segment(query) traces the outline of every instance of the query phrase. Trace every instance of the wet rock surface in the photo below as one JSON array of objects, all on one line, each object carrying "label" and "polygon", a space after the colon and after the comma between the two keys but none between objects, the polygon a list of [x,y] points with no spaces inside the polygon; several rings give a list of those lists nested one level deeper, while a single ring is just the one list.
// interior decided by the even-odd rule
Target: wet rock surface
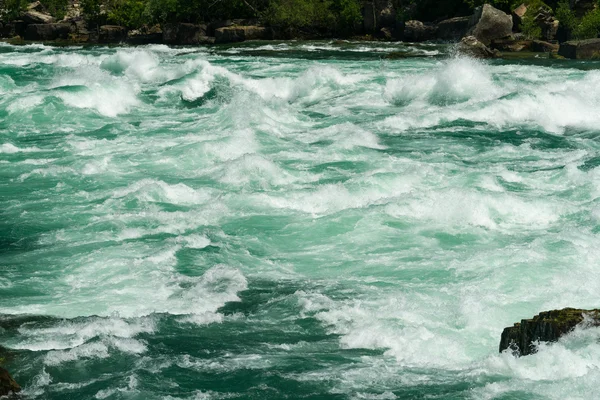
[{"label": "wet rock surface", "polygon": [[596,309],[590,310],[567,308],[560,310],[554,310],[542,312],[530,319],[524,319],[510,327],[505,328],[502,333],[499,348],[500,352],[510,348],[515,355],[528,355],[537,352],[536,342],[553,342],[573,330],[576,326],[585,321],[588,326],[600,326],[600,310]]}]

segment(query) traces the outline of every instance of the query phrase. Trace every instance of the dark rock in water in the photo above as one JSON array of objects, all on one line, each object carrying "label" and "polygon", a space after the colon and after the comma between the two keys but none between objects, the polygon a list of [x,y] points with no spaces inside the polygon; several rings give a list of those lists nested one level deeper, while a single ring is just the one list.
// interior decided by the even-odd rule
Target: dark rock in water
[{"label": "dark rock in water", "polygon": [[164,43],[179,45],[196,45],[206,43],[208,40],[206,35],[207,29],[207,25],[202,25],[187,23],[176,23],[172,24],[165,24],[162,29],[162,39]]},{"label": "dark rock in water", "polygon": [[40,41],[47,41],[59,39],[67,39],[71,31],[71,24],[28,24],[24,36],[25,40]]},{"label": "dark rock in water", "polygon": [[479,41],[473,36],[468,36],[463,38],[457,46],[457,52],[464,55],[476,58],[495,58],[499,57],[499,53],[497,50],[493,50],[489,48]]},{"label": "dark rock in water", "polygon": [[537,52],[544,52],[549,53],[558,51],[559,47],[559,45],[544,41],[538,40],[533,40],[532,49],[532,51]]},{"label": "dark rock in water", "polygon": [[570,332],[587,317],[589,322],[590,326],[600,326],[600,310],[586,310],[580,309],[566,308],[561,310],[555,310],[543,312],[531,319],[524,319],[519,323],[515,323],[514,326],[505,328],[502,333],[499,348],[500,353],[507,349],[512,349],[515,354],[522,355],[527,355],[537,352],[535,343],[539,341],[552,342],[556,341],[562,336]]},{"label": "dark rock in water", "polygon": [[566,58],[575,59],[600,59],[600,38],[595,39],[591,39],[578,41],[570,41],[561,43],[558,51],[558,54]]},{"label": "dark rock in water", "polygon": [[150,27],[144,26],[139,29],[133,30],[127,32],[127,42],[135,45],[152,44],[162,43],[163,39],[163,32],[159,25],[157,25]]},{"label": "dark rock in water", "polygon": [[483,6],[476,8],[474,13],[470,20],[471,27],[468,33],[487,46],[491,43],[492,40],[507,37],[512,33],[513,23],[511,16],[495,8],[488,4],[484,4]]},{"label": "dark rock in water", "polygon": [[419,42],[436,39],[437,31],[437,26],[425,24],[423,22],[415,20],[408,20],[405,24],[403,36],[403,41],[408,42]]},{"label": "dark rock in water", "polygon": [[23,21],[14,21],[12,22],[3,24],[0,31],[0,37],[7,38],[12,38],[17,36],[22,37],[24,36],[27,24]]},{"label": "dark rock in water", "polygon": [[21,391],[21,387],[18,384],[12,377],[6,369],[0,367],[0,396],[5,396],[11,393],[17,393]]},{"label": "dark rock in water", "polygon": [[228,43],[239,42],[249,40],[253,40],[268,39],[270,31],[266,28],[261,26],[232,26],[215,29],[215,43]]},{"label": "dark rock in water", "polygon": [[465,36],[469,29],[469,25],[470,17],[458,17],[445,20],[438,23],[437,28],[437,38],[443,40],[458,40]]},{"label": "dark rock in water", "polygon": [[99,28],[99,42],[104,43],[119,43],[123,41],[127,36],[127,32],[125,28],[121,26],[111,25],[104,25]]},{"label": "dark rock in water", "polygon": [[527,11],[527,6],[523,3],[512,11],[513,23],[513,31],[516,32],[520,32],[523,21],[523,19]]},{"label": "dark rock in water", "polygon": [[528,51],[532,51],[533,44],[532,40],[503,39],[497,39],[492,41],[490,46],[492,49],[496,49],[502,51],[515,52]]}]

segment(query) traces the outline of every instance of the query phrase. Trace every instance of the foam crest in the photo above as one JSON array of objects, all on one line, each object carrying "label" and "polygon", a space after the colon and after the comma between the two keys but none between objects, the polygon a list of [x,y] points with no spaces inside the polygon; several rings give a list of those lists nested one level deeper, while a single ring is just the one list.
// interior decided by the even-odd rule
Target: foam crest
[{"label": "foam crest", "polygon": [[112,197],[113,199],[128,198],[134,197],[140,201],[149,203],[156,202],[164,202],[174,204],[202,204],[208,201],[211,197],[210,191],[206,191],[196,190],[182,183],[175,184],[171,185],[159,180],[149,179],[144,179],[131,184],[126,188],[114,190]]}]

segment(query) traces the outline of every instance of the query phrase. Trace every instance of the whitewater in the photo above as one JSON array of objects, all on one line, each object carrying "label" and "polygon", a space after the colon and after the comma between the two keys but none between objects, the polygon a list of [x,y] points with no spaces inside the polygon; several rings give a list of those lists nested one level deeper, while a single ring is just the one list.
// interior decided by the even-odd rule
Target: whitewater
[{"label": "whitewater", "polygon": [[481,61],[453,56],[452,46],[319,41],[239,44],[221,47],[64,47],[0,44],[0,344],[6,354],[5,365],[32,399],[593,399],[600,384],[600,328],[577,329],[554,344],[540,344],[537,354],[519,358],[497,351],[502,328],[546,310],[565,307],[598,308],[600,300],[600,62],[530,59]]}]

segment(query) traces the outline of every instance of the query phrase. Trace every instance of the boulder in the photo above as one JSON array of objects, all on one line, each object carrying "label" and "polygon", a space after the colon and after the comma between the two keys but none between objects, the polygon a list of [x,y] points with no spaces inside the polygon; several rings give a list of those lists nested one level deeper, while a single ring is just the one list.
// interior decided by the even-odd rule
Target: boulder
[{"label": "boulder", "polygon": [[45,11],[44,6],[39,2],[41,1],[34,1],[36,2],[29,3],[27,6],[27,10],[30,11],[34,11],[43,12]]},{"label": "boulder", "polygon": [[12,377],[6,369],[0,367],[0,396],[6,396],[12,393],[17,393],[21,391],[21,387],[17,383]]},{"label": "boulder", "polygon": [[533,40],[532,45],[532,51],[537,52],[542,52],[549,53],[558,51],[559,47],[559,45],[558,44],[554,44],[546,41],[537,40]]},{"label": "boulder", "polygon": [[104,43],[120,43],[126,39],[127,32],[125,28],[121,26],[111,25],[105,25],[101,26],[100,25],[98,38],[99,42]]},{"label": "boulder", "polygon": [[537,14],[534,18],[534,20],[541,29],[542,35],[542,39],[547,40],[555,40],[559,26],[559,21],[553,17],[551,11],[543,7],[540,7]]},{"label": "boulder", "polygon": [[502,333],[499,348],[500,353],[507,349],[512,350],[514,355],[528,355],[537,352],[536,342],[540,341],[549,342],[557,341],[560,337],[568,333],[585,320],[588,326],[600,326],[600,310],[585,310],[581,309],[565,308],[566,309],[542,312],[531,319],[524,319],[510,327],[505,328]]},{"label": "boulder", "polygon": [[465,36],[457,46],[456,50],[460,54],[475,58],[495,58],[499,57],[499,53],[497,50],[493,50],[489,48],[473,36]]},{"label": "boulder", "polygon": [[495,8],[488,4],[484,4],[483,6],[476,8],[474,13],[470,20],[470,28],[467,34],[473,36],[485,45],[489,45],[492,40],[507,37],[512,33],[513,23],[511,16]]},{"label": "boulder", "polygon": [[49,24],[54,22],[55,20],[53,16],[37,11],[33,10],[29,10],[22,13],[21,17],[26,23],[33,24]]},{"label": "boulder", "polygon": [[469,29],[469,25],[470,17],[456,17],[439,22],[437,26],[437,38],[443,40],[449,40],[453,41],[460,40],[466,34]]},{"label": "boulder", "polygon": [[21,37],[24,36],[27,24],[23,21],[12,21],[14,22],[6,23],[2,24],[0,28],[0,37],[7,38],[12,38],[17,36]]},{"label": "boulder", "polygon": [[509,52],[532,51],[533,45],[533,41],[524,39],[514,39],[498,39],[491,41],[490,48],[499,50],[500,51]]},{"label": "boulder", "polygon": [[31,24],[27,25],[24,37],[25,40],[38,41],[48,41],[60,39],[67,39],[71,31],[71,25],[62,23],[55,23],[51,24]]},{"label": "boulder", "polygon": [[570,41],[561,43],[557,54],[566,58],[575,59],[600,59],[600,37],[595,39],[590,39],[578,41]]},{"label": "boulder", "polygon": [[173,24],[165,24],[162,29],[162,39],[164,43],[178,45],[196,45],[208,42],[206,34],[207,30],[207,25],[202,25],[187,23],[175,23]]},{"label": "boulder", "polygon": [[528,8],[525,4],[522,4],[516,8],[512,11],[513,23],[513,31],[516,32],[520,32],[523,20]]},{"label": "boulder", "polygon": [[259,26],[231,26],[220,28],[215,30],[215,43],[226,43],[239,42],[247,40],[252,40],[269,39],[269,31],[267,28]]},{"label": "boulder", "polygon": [[159,25],[157,25],[150,27],[144,26],[136,30],[132,30],[127,33],[127,42],[133,44],[139,45],[148,44],[153,44],[162,43],[163,39],[163,32]]},{"label": "boulder", "polygon": [[408,42],[420,42],[435,39],[436,37],[437,26],[425,24],[423,22],[415,20],[410,20],[405,22],[403,37],[403,41]]}]

